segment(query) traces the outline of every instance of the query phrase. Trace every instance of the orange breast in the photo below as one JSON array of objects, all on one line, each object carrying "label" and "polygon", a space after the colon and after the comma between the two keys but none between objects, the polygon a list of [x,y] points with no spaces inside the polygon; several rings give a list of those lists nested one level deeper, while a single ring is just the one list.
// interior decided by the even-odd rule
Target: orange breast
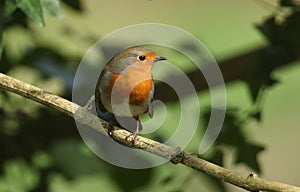
[{"label": "orange breast", "polygon": [[129,97],[129,103],[134,105],[138,105],[141,104],[147,100],[152,88],[152,81],[151,74],[146,76],[141,74],[140,72],[137,72],[129,71],[126,76],[116,73],[113,74],[109,82],[108,88],[107,90],[111,98],[112,91],[114,91],[114,96],[115,96],[114,100],[116,103],[120,103],[124,101],[125,99]]},{"label": "orange breast", "polygon": [[138,105],[143,103],[144,102],[148,99],[148,96],[152,88],[152,80],[150,79],[143,81],[133,88],[133,89],[130,94],[130,104]]}]

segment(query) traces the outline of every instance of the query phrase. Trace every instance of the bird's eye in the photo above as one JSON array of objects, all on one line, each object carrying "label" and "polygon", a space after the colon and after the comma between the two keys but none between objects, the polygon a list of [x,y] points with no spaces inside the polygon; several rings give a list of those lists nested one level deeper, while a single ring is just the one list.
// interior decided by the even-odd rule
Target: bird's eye
[{"label": "bird's eye", "polygon": [[140,61],[144,61],[146,58],[146,56],[142,55],[138,57]]}]

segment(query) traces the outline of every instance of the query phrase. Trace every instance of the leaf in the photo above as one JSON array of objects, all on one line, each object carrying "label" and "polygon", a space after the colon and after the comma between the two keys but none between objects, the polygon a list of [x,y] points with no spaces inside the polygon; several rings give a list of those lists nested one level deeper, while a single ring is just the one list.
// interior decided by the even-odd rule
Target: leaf
[{"label": "leaf", "polygon": [[0,26],[0,61],[2,57],[3,45],[3,35],[2,26]]},{"label": "leaf", "polygon": [[83,10],[82,4],[81,4],[80,0],[62,0],[65,4],[74,9],[74,10],[81,11]]},{"label": "leaf", "polygon": [[242,129],[241,124],[237,122],[239,122],[241,118],[241,114],[239,113],[239,109],[233,108],[227,108],[227,112],[226,114],[224,123],[221,131],[219,136],[217,140],[218,144],[231,146],[236,147],[243,145],[245,142],[245,136],[243,132],[241,131]]},{"label": "leaf", "polygon": [[12,0],[6,0],[5,2],[4,9],[4,13],[3,15],[7,17],[8,16],[12,14],[16,9],[17,8],[16,3]]},{"label": "leaf", "polygon": [[263,23],[256,26],[259,31],[270,41],[272,42],[275,41],[278,36],[278,29],[279,31],[277,24],[276,25],[276,20],[274,16],[270,16],[272,17],[265,19],[265,21]]},{"label": "leaf", "polygon": [[37,171],[27,164],[22,160],[15,160],[5,163],[3,169],[3,174],[0,178],[0,187],[1,191],[30,191],[32,190],[38,185],[39,181],[39,175]]},{"label": "leaf", "polygon": [[53,162],[53,160],[51,156],[47,153],[42,151],[39,151],[35,153],[32,158],[32,165],[37,168],[40,169],[45,169],[49,167],[50,167]]},{"label": "leaf", "polygon": [[41,0],[17,0],[17,4],[18,8],[19,8],[34,22],[38,25],[40,26],[44,26],[45,24],[44,20],[42,7],[40,1]]},{"label": "leaf", "polygon": [[282,28],[283,28],[283,32],[282,35],[285,39],[288,44],[289,45],[293,46],[298,46],[300,43],[299,37],[300,29],[299,23],[300,21],[300,11],[295,11],[287,17],[285,22]]},{"label": "leaf", "polygon": [[254,170],[255,172],[260,173],[261,171],[259,164],[257,159],[258,153],[264,150],[264,147],[260,145],[252,144],[245,144],[245,145],[238,148],[236,161],[234,162],[239,163],[243,163],[245,164]]},{"label": "leaf", "polygon": [[47,191],[52,192],[56,192],[60,191],[67,192],[73,192],[92,191],[90,192],[99,191],[109,191],[118,192],[125,191],[117,186],[114,181],[114,180],[109,177],[106,175],[102,175],[98,173],[94,173],[96,174],[81,175],[77,177],[72,180],[66,179],[63,175],[59,174],[51,174],[51,175],[48,180],[49,184],[48,189]]},{"label": "leaf", "polygon": [[280,0],[280,6],[292,7],[297,6],[297,1],[293,0]]},{"label": "leaf", "polygon": [[52,16],[54,16],[58,18],[63,18],[63,15],[61,10],[60,5],[58,0],[41,0],[41,1],[43,12]]},{"label": "leaf", "polygon": [[246,80],[245,78],[245,82],[246,82],[249,89],[252,100],[252,102],[255,102],[257,99],[261,89],[263,85],[263,81],[261,75],[262,74],[256,74],[255,76],[247,78]]},{"label": "leaf", "polygon": [[221,166],[223,165],[224,157],[224,155],[222,151],[220,150],[216,150],[212,157],[209,159],[211,162]]},{"label": "leaf", "polygon": [[[98,156],[87,156],[89,155],[83,153],[82,150],[82,141],[73,139],[66,139],[60,142],[56,142],[51,151],[49,155],[50,155],[51,159],[50,159],[55,165],[57,167],[61,170],[62,173],[70,178],[73,178],[82,175],[87,174],[98,173],[107,171],[105,166],[106,165],[101,163],[97,157]],[[78,166],[78,164],[81,164],[86,166]],[[67,156],[69,158],[64,158]]]}]

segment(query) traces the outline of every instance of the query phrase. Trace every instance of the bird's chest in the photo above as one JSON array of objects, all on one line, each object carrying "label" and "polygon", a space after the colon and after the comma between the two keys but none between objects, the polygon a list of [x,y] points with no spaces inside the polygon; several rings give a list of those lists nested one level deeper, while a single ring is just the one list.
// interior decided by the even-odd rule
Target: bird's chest
[{"label": "bird's chest", "polygon": [[136,70],[128,70],[127,73],[123,74],[114,73],[110,79],[108,83],[108,90],[109,94],[108,96],[110,99],[110,104],[113,111],[119,113],[123,116],[128,116],[126,115],[129,111],[133,116],[142,114],[146,112],[153,96],[154,87],[152,77],[150,72],[146,74]]}]

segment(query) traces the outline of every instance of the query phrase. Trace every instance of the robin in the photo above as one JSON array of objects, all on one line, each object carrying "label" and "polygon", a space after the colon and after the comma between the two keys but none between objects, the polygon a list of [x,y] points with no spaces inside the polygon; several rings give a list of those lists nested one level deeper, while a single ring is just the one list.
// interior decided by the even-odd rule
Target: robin
[{"label": "robin", "polygon": [[[102,113],[109,112],[115,116],[124,117],[133,117],[136,121],[136,128],[134,133],[132,142],[134,142],[138,134],[141,124],[139,116],[148,112],[149,116],[153,117],[153,110],[149,107],[152,100],[153,100],[154,88],[154,84],[151,71],[154,63],[163,60],[167,59],[159,56],[150,49],[142,46],[133,46],[135,47],[130,47],[122,51],[113,57],[106,65],[99,76],[95,92],[95,100],[97,112],[101,111]],[[110,127],[112,129],[113,120],[111,118]],[[108,134],[112,135],[111,129]]]}]

